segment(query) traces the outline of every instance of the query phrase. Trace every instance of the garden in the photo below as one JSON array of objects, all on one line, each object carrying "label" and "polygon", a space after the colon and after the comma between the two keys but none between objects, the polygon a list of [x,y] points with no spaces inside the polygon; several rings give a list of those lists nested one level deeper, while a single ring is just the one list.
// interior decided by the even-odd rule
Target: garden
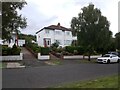
[{"label": "garden", "polygon": [[2,45],[2,54],[1,55],[3,56],[0,56],[2,59],[2,61],[13,61],[16,60],[14,61],[18,60],[16,61],[23,60],[23,53],[21,53],[21,48],[17,46],[14,44],[12,48],[7,46],[8,45]]},{"label": "garden", "polygon": [[[88,49],[84,48],[86,47],[80,46],[72,46],[74,45],[63,47],[59,46],[59,44],[58,43],[54,43],[52,44],[50,49],[52,54],[59,58],[64,59],[80,59],[82,56],[82,59],[88,58],[89,52],[88,54]],[[92,56],[97,57],[101,54],[99,53],[96,52],[96,51],[92,51],[94,52],[91,52],[92,59],[94,57]]]},{"label": "garden", "polygon": [[[50,48],[46,47],[41,47],[39,46],[35,43],[27,43],[25,46],[35,57],[39,59],[39,56],[45,56],[49,57]],[[41,58],[44,59],[46,58]],[[48,57],[47,59],[49,59]]]},{"label": "garden", "polygon": [[15,55],[20,55],[21,49],[22,48],[18,47],[14,44],[12,48],[11,48],[6,45],[2,45],[2,56]]}]

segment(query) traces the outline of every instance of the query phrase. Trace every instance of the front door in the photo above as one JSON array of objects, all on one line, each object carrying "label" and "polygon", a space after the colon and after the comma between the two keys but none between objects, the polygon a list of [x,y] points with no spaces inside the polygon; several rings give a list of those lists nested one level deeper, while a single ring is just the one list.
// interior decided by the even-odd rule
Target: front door
[{"label": "front door", "polygon": [[49,38],[44,38],[44,47],[50,47],[51,45],[51,39]]}]

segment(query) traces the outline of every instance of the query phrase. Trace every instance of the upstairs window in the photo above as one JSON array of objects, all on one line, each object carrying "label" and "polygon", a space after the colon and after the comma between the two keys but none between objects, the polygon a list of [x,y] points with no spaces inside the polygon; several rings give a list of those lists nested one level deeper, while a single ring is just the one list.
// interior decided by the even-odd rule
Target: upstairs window
[{"label": "upstairs window", "polygon": [[66,35],[68,35],[69,37],[70,33],[69,30],[68,32],[67,30]]},{"label": "upstairs window", "polygon": [[49,30],[45,30],[45,33],[48,34],[51,32]]},{"label": "upstairs window", "polygon": [[61,34],[61,31],[55,31],[56,36],[57,35]]}]

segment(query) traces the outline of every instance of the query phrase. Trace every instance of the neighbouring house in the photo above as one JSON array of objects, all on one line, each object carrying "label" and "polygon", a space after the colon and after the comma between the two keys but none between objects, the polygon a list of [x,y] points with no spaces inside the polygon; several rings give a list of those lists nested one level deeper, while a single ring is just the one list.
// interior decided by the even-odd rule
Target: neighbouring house
[{"label": "neighbouring house", "polygon": [[23,46],[25,44],[25,40],[19,39],[18,38],[15,32],[12,32],[12,37],[11,35],[12,38],[8,41],[9,40],[5,41],[1,39],[0,42],[0,44],[4,45],[8,45],[8,47],[11,47],[15,44],[19,46]]},{"label": "neighbouring house", "polygon": [[59,46],[62,46],[63,47],[71,45],[71,44],[73,40],[77,40],[77,37],[73,37],[72,34],[72,33],[71,29],[69,29],[60,25],[60,23],[57,24],[59,25],[51,25],[47,27],[42,28],[42,29],[37,32],[36,31],[36,35],[37,39],[36,37],[38,45],[39,46],[46,47],[50,47],[53,43],[58,42],[59,42]]}]

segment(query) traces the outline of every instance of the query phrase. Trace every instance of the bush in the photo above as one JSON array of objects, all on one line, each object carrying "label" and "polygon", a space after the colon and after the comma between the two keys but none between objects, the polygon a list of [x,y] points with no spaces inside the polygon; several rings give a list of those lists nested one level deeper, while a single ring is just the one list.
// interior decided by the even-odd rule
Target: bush
[{"label": "bush", "polygon": [[59,44],[60,43],[56,42],[52,44],[51,48],[55,48],[53,47],[58,48]]},{"label": "bush", "polygon": [[65,50],[63,49],[65,48],[60,47],[55,50],[59,53],[60,53]]},{"label": "bush", "polygon": [[9,46],[4,46],[3,44],[2,48],[2,54],[3,56],[12,55],[20,55],[20,53],[21,49],[14,44],[12,48],[8,47]]},{"label": "bush", "polygon": [[66,46],[65,48],[65,52],[66,51],[70,53],[74,53],[75,52],[73,51],[78,49],[74,46]]},{"label": "bush", "polygon": [[85,52],[85,48],[81,46],[77,46],[77,50],[80,55],[83,55]]},{"label": "bush", "polygon": [[50,49],[47,47],[41,47],[41,55],[49,55]]},{"label": "bush", "polygon": [[12,55],[20,55],[20,53],[21,49],[14,44],[11,51]]},{"label": "bush", "polygon": [[84,47],[80,46],[66,46],[65,49],[65,51],[73,54],[78,55],[79,54],[80,55],[84,54],[85,50]]},{"label": "bush", "polygon": [[36,44],[34,43],[30,43],[25,46],[29,47],[33,52],[38,53],[39,53],[41,48]]},{"label": "bush", "polygon": [[4,45],[2,45],[2,54],[3,56],[8,55],[10,55],[10,51],[12,50],[9,49],[12,49]]}]

